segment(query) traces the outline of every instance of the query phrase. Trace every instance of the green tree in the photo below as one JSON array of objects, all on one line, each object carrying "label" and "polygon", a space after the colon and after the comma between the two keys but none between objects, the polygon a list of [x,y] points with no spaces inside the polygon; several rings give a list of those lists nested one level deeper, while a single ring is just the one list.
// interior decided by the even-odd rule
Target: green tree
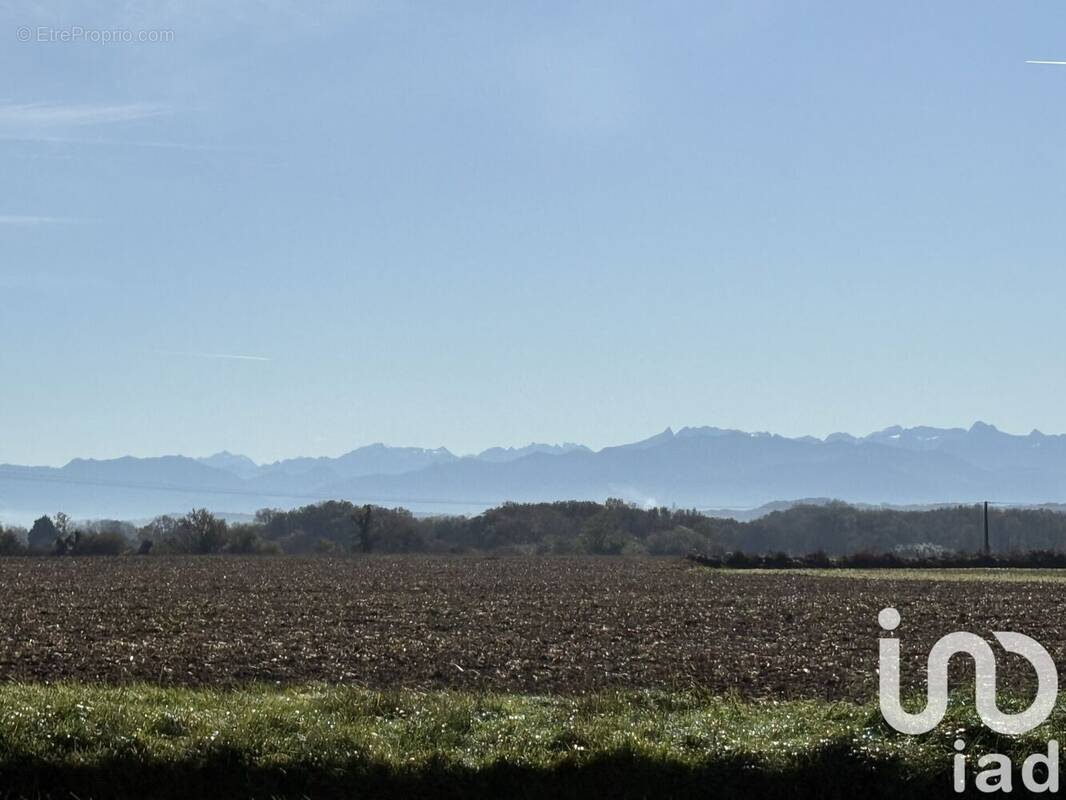
[{"label": "green tree", "polygon": [[227,534],[226,552],[234,554],[259,554],[269,552],[275,552],[279,550],[277,545],[273,543],[265,543],[260,536],[261,527],[253,524],[236,524],[229,527]]},{"label": "green tree", "polygon": [[78,537],[71,552],[75,555],[90,556],[116,556],[121,555],[129,549],[129,542],[126,537],[116,531],[104,531],[97,533],[90,533]]},{"label": "green tree", "polygon": [[26,552],[26,547],[17,533],[13,530],[4,530],[0,525],[0,556],[6,556],[21,555]]},{"label": "green tree", "polygon": [[51,552],[60,533],[51,519],[46,514],[35,521],[28,535],[28,546],[31,551],[41,553]]},{"label": "green tree", "polygon": [[352,515],[356,526],[357,541],[361,552],[366,553],[371,552],[372,546],[371,526],[372,520],[372,505],[366,504],[358,511]]}]

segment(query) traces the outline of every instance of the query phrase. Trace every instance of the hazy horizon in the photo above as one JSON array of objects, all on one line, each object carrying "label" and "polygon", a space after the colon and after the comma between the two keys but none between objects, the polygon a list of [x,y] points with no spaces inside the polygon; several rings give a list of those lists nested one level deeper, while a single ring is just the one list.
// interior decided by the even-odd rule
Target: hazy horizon
[{"label": "hazy horizon", "polygon": [[225,454],[250,458],[256,465],[264,466],[296,458],[336,458],[362,448],[383,445],[388,448],[413,448],[429,450],[443,449],[460,458],[473,457],[495,448],[516,450],[535,445],[543,445],[559,447],[570,445],[585,447],[594,452],[609,448],[635,443],[654,437],[669,430],[675,433],[683,429],[715,428],[755,435],[769,435],[792,439],[812,438],[823,440],[837,434],[849,435],[859,439],[897,427],[905,430],[924,427],[946,430],[969,430],[978,425],[987,425],[1002,433],[1014,436],[1026,436],[1035,432],[1050,436],[1066,435],[1066,431],[1050,431],[1037,426],[1022,430],[1007,430],[989,420],[975,420],[969,424],[947,425],[930,425],[923,423],[915,425],[900,425],[895,423],[864,431],[831,430],[825,433],[808,433],[788,434],[766,429],[749,430],[710,423],[705,424],[669,425],[638,435],[633,438],[594,445],[584,441],[551,441],[541,438],[533,438],[517,443],[493,444],[479,450],[466,451],[443,444],[370,441],[337,446],[329,450],[314,452],[299,452],[277,458],[261,460],[247,453],[223,447],[203,452],[187,452],[183,451],[148,453],[124,452],[106,456],[87,456],[75,454],[63,461],[52,463],[37,463],[25,462],[25,466],[61,467],[75,460],[94,460],[101,461],[127,457],[142,459],[175,456],[199,459]]},{"label": "hazy horizon", "polygon": [[62,467],[7,465],[0,472],[0,522],[24,522],[60,508],[80,518],[145,519],[187,507],[247,515],[263,508],[290,508],[330,500],[403,507],[423,513],[476,513],[506,503],[544,503],[579,500],[601,502],[613,497],[642,508],[753,509],[811,498],[830,498],[858,504],[907,506],[964,505],[987,501],[1003,506],[1066,505],[1066,434],[1010,434],[982,421],[965,428],[892,427],[846,439],[798,437],[698,426],[660,431],[651,436],[598,449],[545,447],[501,453],[460,454],[445,450],[381,446],[357,448],[339,458],[317,457],[260,466],[228,456],[103,460],[75,460]]}]

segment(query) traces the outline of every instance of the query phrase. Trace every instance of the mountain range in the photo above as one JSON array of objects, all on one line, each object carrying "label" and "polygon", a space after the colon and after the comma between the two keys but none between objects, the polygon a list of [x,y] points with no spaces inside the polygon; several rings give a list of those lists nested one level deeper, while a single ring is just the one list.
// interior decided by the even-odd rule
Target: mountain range
[{"label": "mountain range", "polygon": [[837,432],[822,439],[808,436],[796,438],[711,427],[668,429],[648,439],[595,451],[579,444],[533,444],[520,448],[492,448],[476,455],[458,456],[443,448],[429,449],[372,444],[335,458],[301,457],[260,465],[244,455],[222,452],[203,458],[176,456],[100,460],[76,459],[60,468],[0,464],[0,522],[24,522],[36,515],[63,510],[76,517],[141,518],[203,506],[220,512],[249,513],[263,507],[292,507],[330,498],[408,507],[417,512],[471,513],[502,502],[618,497],[643,505],[749,509],[767,503],[811,497],[829,497],[856,503],[906,505],[980,501],[1031,504],[1066,502],[1066,435],[1011,435],[981,421],[968,428],[892,427],[862,437]]}]

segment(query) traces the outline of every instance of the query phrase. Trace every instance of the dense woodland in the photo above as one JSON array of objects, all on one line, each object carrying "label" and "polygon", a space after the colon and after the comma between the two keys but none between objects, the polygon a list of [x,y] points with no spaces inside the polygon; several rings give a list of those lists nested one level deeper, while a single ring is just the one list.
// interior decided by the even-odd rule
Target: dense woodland
[{"label": "dense woodland", "polygon": [[[251,522],[230,523],[200,508],[181,517],[161,516],[144,525],[109,520],[76,523],[63,513],[39,518],[30,529],[0,528],[0,555],[242,554],[449,553],[649,555],[701,555],[721,558],[731,553],[800,555],[818,553],[836,556],[887,552],[903,558],[978,551],[983,543],[983,515],[979,506],[962,506],[921,511],[857,508],[841,503],[797,506],[748,522],[709,517],[693,510],[636,507],[617,499],[601,503],[576,501],[532,504],[509,503],[472,517],[447,516],[417,517],[407,510],[329,501],[289,511],[261,510]],[[992,552],[1015,553],[1034,550],[1066,552],[1066,513],[1036,509],[994,509],[990,521]]]}]

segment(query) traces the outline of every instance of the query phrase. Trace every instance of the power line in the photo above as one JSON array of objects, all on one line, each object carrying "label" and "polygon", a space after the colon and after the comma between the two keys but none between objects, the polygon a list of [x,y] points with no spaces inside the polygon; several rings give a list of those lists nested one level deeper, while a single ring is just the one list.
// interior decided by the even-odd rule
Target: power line
[{"label": "power line", "polygon": [[[308,493],[279,491],[275,492],[247,489],[210,487],[80,478],[55,475],[30,474],[0,469],[0,480],[78,485],[151,491],[198,494],[320,501],[346,499],[333,494]],[[427,498],[396,496],[360,496],[357,502],[390,503],[414,503],[459,506],[480,506],[489,507],[509,501],[505,498],[489,500],[481,499]],[[1005,508],[1038,508],[1049,505],[1006,501],[987,501],[986,506]],[[944,508],[969,505],[965,502],[946,502],[931,505],[930,508]],[[724,510],[720,508],[695,506],[699,511]],[[905,507],[890,507],[894,510],[911,510]],[[735,511],[752,509],[730,509]]]}]

